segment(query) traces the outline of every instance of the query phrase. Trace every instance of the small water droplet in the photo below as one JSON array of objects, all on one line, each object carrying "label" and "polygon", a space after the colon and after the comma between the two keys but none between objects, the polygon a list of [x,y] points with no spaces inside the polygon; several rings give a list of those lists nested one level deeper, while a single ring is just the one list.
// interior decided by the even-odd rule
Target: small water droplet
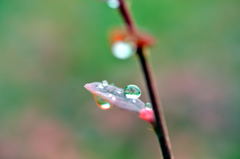
[{"label": "small water droplet", "polygon": [[98,84],[97,87],[97,88],[102,89],[104,88],[102,84]]},{"label": "small water droplet", "polygon": [[148,103],[145,103],[145,107],[148,108],[152,108],[152,104],[150,102],[146,102]]},{"label": "small water droplet", "polygon": [[102,80],[102,84],[104,87],[108,85],[108,83],[105,79],[103,82]]},{"label": "small water droplet", "polygon": [[136,99],[140,97],[141,95],[141,91],[139,87],[135,85],[129,85],[125,87],[124,90],[124,94],[127,98]]},{"label": "small water droplet", "polygon": [[115,57],[119,59],[126,59],[132,56],[134,52],[134,48],[132,44],[127,42],[119,41],[117,42],[115,42],[112,46],[112,52]]},{"label": "small water droplet", "polygon": [[136,100],[134,99],[131,101],[134,103],[136,103]]},{"label": "small water droplet", "polygon": [[106,101],[102,98],[98,96],[94,96],[95,101],[98,107],[104,110],[110,109],[111,108],[111,104]]},{"label": "small water droplet", "polygon": [[120,5],[119,0],[107,0],[107,3],[109,7],[115,9],[119,7]]},{"label": "small water droplet", "polygon": [[117,90],[117,94],[122,94],[122,91],[121,90]]}]

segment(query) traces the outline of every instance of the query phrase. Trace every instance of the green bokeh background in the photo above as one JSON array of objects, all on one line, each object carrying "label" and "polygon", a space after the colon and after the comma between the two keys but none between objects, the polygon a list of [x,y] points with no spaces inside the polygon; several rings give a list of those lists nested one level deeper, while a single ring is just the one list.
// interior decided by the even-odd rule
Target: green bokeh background
[{"label": "green bokeh background", "polygon": [[[157,159],[161,158],[160,152],[156,138],[149,125],[138,119],[136,114],[116,109],[105,111],[100,110],[95,104],[90,95],[82,86],[88,82],[107,80],[121,87],[130,84],[136,84],[140,86],[143,92],[141,99],[149,102],[139,64],[136,56],[124,61],[114,58],[111,53],[108,36],[112,28],[122,26],[122,21],[116,10],[108,8],[104,2],[96,0],[0,0],[0,141],[0,159],[151,159]],[[240,159],[240,140],[239,136],[240,128],[239,116],[240,110],[240,72],[240,2],[236,0],[145,0],[128,0],[135,19],[140,28],[149,32],[157,38],[157,44],[151,49],[150,60],[157,80],[165,111],[174,152],[177,159]]]}]

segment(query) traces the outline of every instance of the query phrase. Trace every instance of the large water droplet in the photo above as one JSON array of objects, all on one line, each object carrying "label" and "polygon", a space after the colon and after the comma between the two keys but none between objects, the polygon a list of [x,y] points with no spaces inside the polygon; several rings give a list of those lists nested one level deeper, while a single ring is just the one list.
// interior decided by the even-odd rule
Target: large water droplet
[{"label": "large water droplet", "polygon": [[120,5],[119,0],[107,0],[107,3],[109,7],[115,9],[119,7]]},{"label": "large water droplet", "polygon": [[104,110],[110,109],[111,108],[111,104],[106,101],[102,98],[98,96],[94,96],[95,101],[98,107]]},{"label": "large water droplet", "polygon": [[135,85],[129,85],[125,87],[124,90],[124,94],[127,98],[136,99],[140,97],[141,95],[141,91],[139,87]]},{"label": "large water droplet", "polygon": [[134,52],[134,48],[133,44],[127,42],[119,41],[117,42],[115,42],[112,46],[112,52],[115,57],[119,59],[126,59],[132,56]]}]

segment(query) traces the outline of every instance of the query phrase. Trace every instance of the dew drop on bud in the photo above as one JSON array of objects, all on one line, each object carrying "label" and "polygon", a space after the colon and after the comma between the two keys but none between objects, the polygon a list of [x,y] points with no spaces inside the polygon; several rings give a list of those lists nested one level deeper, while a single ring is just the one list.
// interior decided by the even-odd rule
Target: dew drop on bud
[{"label": "dew drop on bud", "polygon": [[124,90],[124,94],[127,98],[134,99],[138,99],[141,95],[141,91],[139,87],[135,85],[129,85],[125,87]]},{"label": "dew drop on bud", "polygon": [[115,57],[119,59],[126,59],[132,56],[134,52],[134,48],[133,44],[132,44],[128,42],[119,41],[114,43],[113,42],[112,48],[112,52]]},{"label": "dew drop on bud", "polygon": [[148,108],[152,109],[150,108],[152,108],[152,104],[148,102],[146,104],[145,102],[145,107]]},{"label": "dew drop on bud", "polygon": [[119,7],[120,5],[119,0],[107,0],[107,3],[110,8],[115,9]]},{"label": "dew drop on bud", "polygon": [[111,108],[111,104],[106,101],[102,98],[98,96],[94,96],[94,99],[98,107],[104,110],[110,109]]}]

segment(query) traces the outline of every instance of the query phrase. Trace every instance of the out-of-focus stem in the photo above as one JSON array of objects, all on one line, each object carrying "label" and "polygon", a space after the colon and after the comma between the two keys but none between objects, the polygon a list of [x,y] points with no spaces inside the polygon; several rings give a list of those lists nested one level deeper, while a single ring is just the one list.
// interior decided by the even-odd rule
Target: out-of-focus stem
[{"label": "out-of-focus stem", "polygon": [[[160,100],[154,78],[151,70],[152,70],[144,54],[144,49],[142,45],[138,44],[137,45],[137,51],[136,51],[139,58],[139,61],[141,65],[145,79],[149,94],[151,100],[155,118],[155,121],[153,125],[159,141],[161,150],[162,150],[163,159],[174,159],[173,152],[172,154],[171,144],[169,138],[168,132],[162,107],[160,104]],[[126,25],[127,29],[130,33],[135,34],[136,32],[136,28],[132,19],[129,11],[124,0],[119,0],[120,4],[119,9],[119,11]]]},{"label": "out-of-focus stem", "polygon": [[136,29],[132,18],[131,17],[130,12],[129,12],[125,2],[124,0],[119,0],[119,5],[120,3],[119,7],[119,11],[126,25],[127,29],[129,32],[134,34],[136,31]]},{"label": "out-of-focus stem", "polygon": [[155,123],[153,123],[153,126],[157,135],[164,159],[174,159],[173,154],[171,149],[171,145],[165,120],[164,115],[162,108],[160,104],[160,100],[157,89],[156,90],[157,87],[152,74],[151,68],[144,54],[144,48],[140,46],[137,48],[137,52],[141,66],[143,71],[149,94],[151,100],[155,118]]}]

